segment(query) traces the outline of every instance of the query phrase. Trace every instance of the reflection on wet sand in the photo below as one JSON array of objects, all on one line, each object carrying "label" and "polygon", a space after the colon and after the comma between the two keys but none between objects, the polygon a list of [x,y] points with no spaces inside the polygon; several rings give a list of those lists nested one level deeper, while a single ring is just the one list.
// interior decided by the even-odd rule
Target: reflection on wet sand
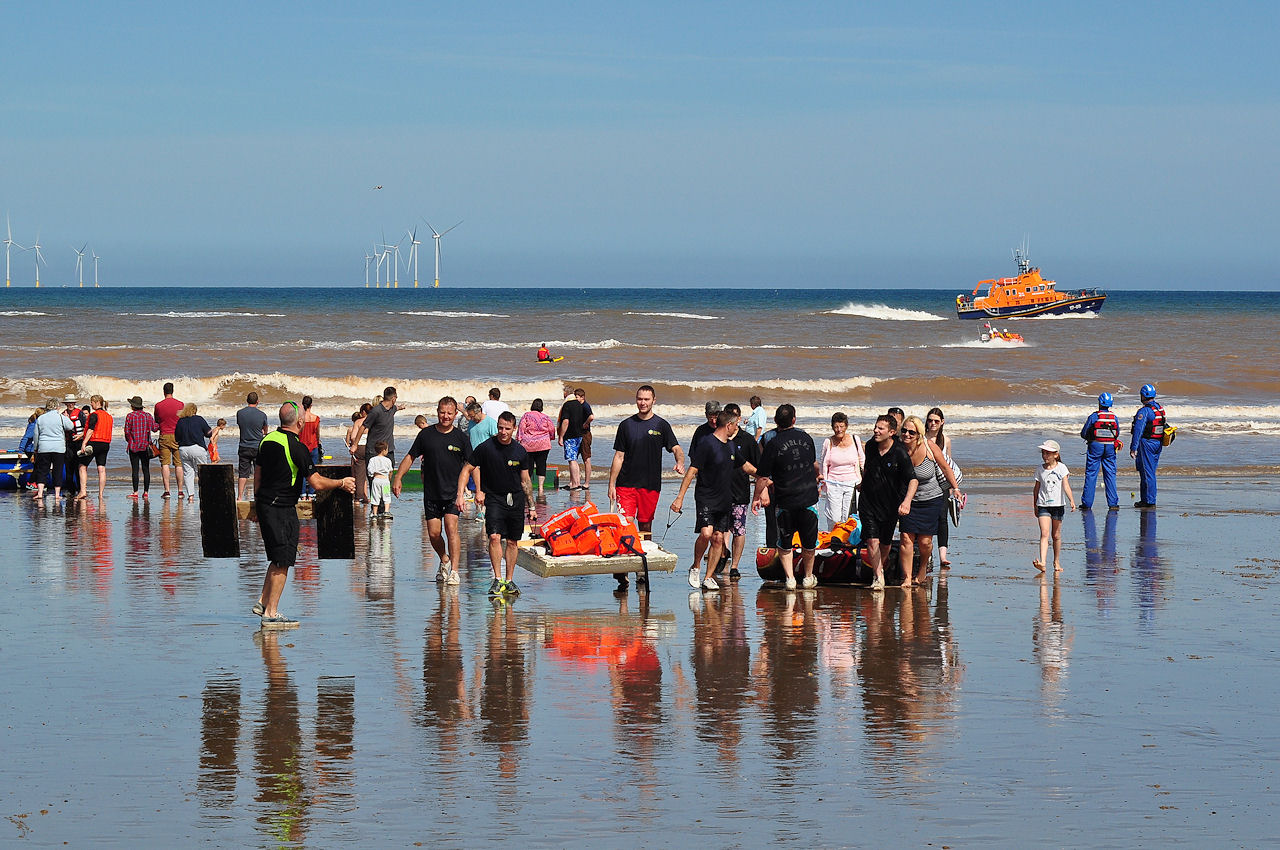
[{"label": "reflection on wet sand", "polygon": [[1065,691],[1070,648],[1073,639],[1070,627],[1065,624],[1062,610],[1060,574],[1055,573],[1051,580],[1044,575],[1038,576],[1039,590],[1039,607],[1032,621],[1032,634],[1033,654],[1041,670],[1041,697],[1046,710],[1055,709]]},{"label": "reflection on wet sand", "polygon": [[1157,533],[1157,511],[1153,509],[1139,510],[1139,532],[1131,562],[1131,569],[1135,587],[1139,621],[1145,623],[1153,622],[1157,610],[1166,603],[1171,577],[1160,554]]},{"label": "reflection on wet sand", "polygon": [[320,676],[317,681],[315,725],[315,805],[325,807],[332,815],[353,811],[357,808],[353,789],[354,773],[352,762],[354,756],[355,678]]},{"label": "reflection on wet sand", "polygon": [[483,741],[497,749],[499,778],[504,795],[517,791],[517,777],[523,745],[527,743],[529,719],[529,689],[523,641],[518,626],[514,608],[502,602],[496,602],[490,616],[483,670],[484,676],[480,702],[481,736]]},{"label": "reflection on wet sand", "polygon": [[760,644],[752,668],[752,680],[756,689],[755,701],[764,717],[767,735],[771,745],[767,751],[773,759],[777,774],[775,781],[779,787],[790,787],[796,780],[797,774],[803,770],[814,739],[819,699],[817,626],[814,614],[815,592],[780,592],[777,588],[763,587],[756,593],[756,610],[761,632]]},{"label": "reflection on wet sand", "polygon": [[655,647],[656,640],[674,630],[675,618],[673,612],[651,613],[647,596],[639,597],[639,614],[629,612],[627,595],[621,594],[617,614],[597,611],[555,613],[546,616],[541,628],[548,656],[573,668],[589,670],[603,666],[607,671],[613,729],[618,752],[625,760],[632,784],[643,796],[652,798],[662,790],[655,759],[665,746],[664,726],[662,664]]},{"label": "reflection on wet sand", "polygon": [[750,647],[746,635],[744,603],[737,584],[729,583],[719,593],[706,595],[696,592],[690,595],[693,624],[692,665],[697,699],[697,720],[696,735],[701,742],[715,746],[720,767],[735,773],[742,736],[742,715],[748,701],[751,669]]},{"label": "reflection on wet sand", "polygon": [[197,790],[202,808],[228,812],[234,802],[237,776],[237,751],[241,718],[241,687],[239,678],[229,675],[214,676],[206,684],[203,694],[201,745]]},{"label": "reflection on wet sand", "polygon": [[886,791],[897,791],[903,783],[920,783],[929,765],[924,751],[932,738],[952,726],[956,712],[956,698],[962,673],[948,613],[948,584],[945,575],[937,579],[934,610],[929,609],[930,587],[863,594],[861,610],[866,623],[862,649],[858,654],[868,743],[867,753],[876,775],[887,784]]},{"label": "reflection on wet sand", "polygon": [[434,753],[434,761],[442,777],[450,776],[464,764],[467,724],[475,715],[468,695],[461,633],[462,621],[459,587],[438,585],[439,603],[428,618],[425,630],[423,657],[423,697],[420,723],[436,733],[429,747]]},{"label": "reflection on wet sand", "polygon": [[1116,545],[1116,529],[1120,512],[1110,510],[1105,513],[1103,537],[1099,543],[1095,518],[1093,510],[1081,511],[1084,530],[1085,547],[1085,583],[1094,589],[1099,612],[1107,614],[1114,608],[1117,578],[1120,568]]},{"label": "reflection on wet sand", "polygon": [[266,690],[264,695],[262,716],[254,736],[255,768],[258,790],[255,800],[261,805],[257,819],[259,828],[266,838],[282,842],[301,842],[305,837],[305,817],[309,802],[304,781],[304,759],[297,693],[280,650],[278,632],[263,631],[255,634],[255,641],[259,643],[266,672]]}]

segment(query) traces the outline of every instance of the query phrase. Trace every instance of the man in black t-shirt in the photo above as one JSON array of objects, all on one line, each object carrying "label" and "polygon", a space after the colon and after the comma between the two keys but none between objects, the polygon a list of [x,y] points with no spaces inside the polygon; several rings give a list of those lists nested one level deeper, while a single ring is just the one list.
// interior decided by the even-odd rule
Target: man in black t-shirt
[{"label": "man in black t-shirt", "polygon": [[[751,499],[751,476],[743,466],[735,471],[732,489],[733,497],[729,576],[732,581],[740,578],[739,564],[745,549],[748,512]],[[734,417],[728,429],[728,436],[738,447],[747,463],[754,468],[759,466],[761,451],[759,442],[741,426],[741,412],[738,404],[730,403],[723,408]]]},{"label": "man in black t-shirt", "polygon": [[269,563],[260,598],[251,610],[261,618],[262,627],[268,629],[295,628],[299,622],[279,614],[278,604],[284,588],[288,569],[295,564],[300,530],[296,506],[305,480],[316,492],[341,488],[352,494],[355,490],[354,478],[329,479],[314,470],[310,452],[298,437],[301,428],[298,404],[288,401],[279,409],[280,429],[263,437],[255,462],[254,477],[255,510]]},{"label": "man in black t-shirt", "polygon": [[405,409],[405,405],[397,403],[397,392],[395,387],[388,386],[384,389],[382,401],[371,408],[364,421],[357,430],[352,441],[352,446],[359,445],[361,433],[367,433],[366,445],[371,448],[379,441],[387,442],[389,458],[395,463],[394,417],[397,412]]},{"label": "man in black t-shirt", "polygon": [[575,390],[563,403],[558,415],[557,428],[557,442],[563,447],[565,459],[568,464],[570,476],[569,490],[588,489],[583,483],[580,467],[582,456],[582,444],[584,436],[588,408],[584,401],[585,391]]},{"label": "man in black t-shirt", "polygon": [[[524,533],[526,518],[536,520],[529,470],[531,465],[527,451],[513,437],[516,427],[515,417],[509,410],[499,414],[496,435],[474,448],[472,460],[465,465],[457,486],[460,492],[465,488],[465,479],[470,474],[475,485],[477,506],[485,510],[485,525],[489,543],[489,553],[494,577],[489,589],[489,596],[516,596],[521,592],[513,580],[519,541]],[[505,581],[501,571],[504,555],[506,560]]]},{"label": "man in black t-shirt", "polygon": [[[793,536],[799,534],[802,553],[801,583],[804,588],[816,587],[817,582],[813,569],[817,540],[818,518],[816,506],[819,496],[817,480],[820,473],[813,439],[804,431],[795,427],[795,409],[790,403],[778,406],[775,416],[777,435],[763,448],[755,491],[756,505],[763,505],[771,498],[777,509],[777,516],[779,557],[786,577],[785,584],[788,590],[794,590],[797,584],[793,569]],[[772,496],[768,488],[772,484]]]},{"label": "man in black t-shirt", "polygon": [[398,498],[402,491],[402,480],[417,458],[421,458],[424,511],[430,543],[439,559],[436,581],[451,585],[461,584],[457,566],[460,556],[460,536],[458,530],[458,520],[462,507],[458,485],[464,466],[472,460],[472,450],[468,436],[454,425],[458,410],[456,400],[446,395],[437,404],[437,425],[422,428],[405,456],[398,465],[391,489]]},{"label": "man in black t-shirt", "polygon": [[717,427],[717,417],[723,408],[719,402],[713,400],[705,403],[704,408],[706,420],[695,429],[689,443],[689,456],[691,457],[698,443],[705,437],[710,435]]},{"label": "man in black t-shirt", "polygon": [[[691,452],[689,467],[684,476],[678,494],[671,507],[677,513],[681,512],[685,494],[696,475],[695,501],[697,537],[694,547],[694,560],[689,572],[689,586],[711,592],[718,591],[719,586],[711,574],[724,548],[724,534],[732,528],[733,488],[736,470],[740,468],[750,475],[756,468],[746,462],[736,443],[729,439],[728,431],[735,418],[729,411],[720,410],[716,416],[716,429],[702,438]],[[709,548],[708,569],[705,579],[701,579],[701,557]]]},{"label": "man in black t-shirt", "polygon": [[897,438],[898,423],[892,414],[884,414],[877,418],[872,438],[866,442],[864,468],[859,501],[859,516],[862,540],[866,544],[868,565],[872,568],[874,575],[872,589],[878,591],[884,588],[883,561],[889,550],[899,518],[899,510],[914,474],[914,468],[909,455]]}]

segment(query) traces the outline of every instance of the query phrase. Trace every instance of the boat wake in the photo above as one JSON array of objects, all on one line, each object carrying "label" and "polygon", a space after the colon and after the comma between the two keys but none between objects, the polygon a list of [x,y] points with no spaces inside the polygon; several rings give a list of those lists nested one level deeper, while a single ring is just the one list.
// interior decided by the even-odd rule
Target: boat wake
[{"label": "boat wake", "polygon": [[831,315],[857,316],[890,321],[946,321],[946,317],[936,315],[929,312],[890,307],[883,304],[864,305],[850,302],[841,307],[826,312]]}]

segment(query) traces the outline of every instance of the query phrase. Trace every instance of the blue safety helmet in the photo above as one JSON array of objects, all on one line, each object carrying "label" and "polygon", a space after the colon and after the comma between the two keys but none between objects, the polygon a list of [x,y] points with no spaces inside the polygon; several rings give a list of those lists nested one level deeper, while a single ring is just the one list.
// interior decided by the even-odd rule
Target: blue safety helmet
[{"label": "blue safety helmet", "polygon": [[1113,401],[1111,394],[1103,391],[1098,397],[1098,406],[1105,409],[1112,407]]},{"label": "blue safety helmet", "polygon": [[1144,384],[1140,391],[1140,395],[1143,400],[1152,400],[1156,398],[1156,390],[1154,386],[1150,384]]}]

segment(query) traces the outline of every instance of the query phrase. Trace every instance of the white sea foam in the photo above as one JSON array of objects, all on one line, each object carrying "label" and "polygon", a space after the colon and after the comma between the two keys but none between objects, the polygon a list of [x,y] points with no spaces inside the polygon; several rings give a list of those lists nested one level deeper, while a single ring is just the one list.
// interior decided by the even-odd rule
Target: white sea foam
[{"label": "white sea foam", "polygon": [[936,315],[929,312],[890,307],[883,304],[875,304],[867,305],[850,302],[841,307],[827,311],[828,314],[854,316],[892,321],[946,321],[946,317]]},{"label": "white sea foam", "polygon": [[665,317],[699,320],[718,320],[723,317],[716,316],[679,312],[645,311],[637,311],[633,312],[629,311],[623,315],[640,316]]},{"label": "white sea foam", "polygon": [[234,317],[283,317],[287,314],[228,311],[170,311],[161,313],[155,312],[146,312],[127,314],[143,317],[181,318],[211,318]]},{"label": "white sea foam", "polygon": [[998,348],[1003,349],[1033,347],[1024,340],[1009,340],[996,338],[986,342],[979,340],[969,340],[964,342],[944,344],[938,347],[945,348]]},{"label": "white sea foam", "polygon": [[428,311],[402,311],[396,312],[388,311],[389,315],[423,316],[449,318],[461,318],[480,317],[509,318],[509,314],[501,314],[481,312],[430,310]]},{"label": "white sea foam", "polygon": [[1044,314],[1027,317],[1017,317],[1020,318],[1026,318],[1040,320],[1075,319],[1089,319],[1098,317],[1099,313],[1091,311],[1084,311],[1086,312],[1055,314]]},{"label": "white sea foam", "polygon": [[830,394],[869,388],[878,381],[874,378],[863,376],[857,376],[848,378],[801,380],[773,378],[761,378],[745,381],[738,379],[728,379],[709,381],[675,381],[663,382],[666,386],[677,387],[686,387],[698,390],[739,390],[768,389],[797,393]]},{"label": "white sea foam", "polygon": [[38,311],[22,310],[10,310],[8,311],[0,311],[0,316],[12,317],[21,316],[39,316],[60,315],[58,314],[50,314]]}]

